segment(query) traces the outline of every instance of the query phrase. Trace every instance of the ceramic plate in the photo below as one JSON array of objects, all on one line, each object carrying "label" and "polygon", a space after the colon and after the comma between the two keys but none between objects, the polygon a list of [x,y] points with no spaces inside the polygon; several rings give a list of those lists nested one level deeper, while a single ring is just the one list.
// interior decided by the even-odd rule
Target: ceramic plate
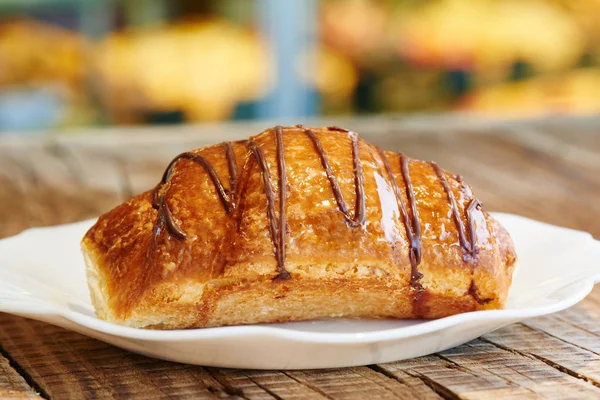
[{"label": "ceramic plate", "polygon": [[514,239],[520,260],[518,264],[506,309],[472,312],[432,321],[370,320],[336,320],[169,331],[141,330],[114,325],[97,319],[90,301],[79,243],[86,230],[93,224],[92,220],[55,227],[33,229],[0,241],[0,310],[67,328],[131,351],[162,359],[209,366],[266,369],[331,368],[387,362],[421,356],[454,347],[501,327],[524,319],[560,311],[574,305],[585,297],[600,278],[600,242],[593,240],[589,234],[546,224],[509,214],[494,214],[508,230]]}]

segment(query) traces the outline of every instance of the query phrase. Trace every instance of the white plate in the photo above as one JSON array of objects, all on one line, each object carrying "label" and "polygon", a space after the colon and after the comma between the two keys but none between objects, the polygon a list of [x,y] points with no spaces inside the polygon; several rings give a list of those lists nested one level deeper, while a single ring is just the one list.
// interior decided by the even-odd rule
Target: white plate
[{"label": "white plate", "polygon": [[514,239],[520,259],[506,310],[472,312],[432,321],[406,321],[336,320],[172,331],[139,330],[107,323],[96,318],[90,301],[79,244],[81,238],[94,221],[89,221],[54,227],[33,229],[0,241],[0,310],[61,326],[138,353],[173,361],[210,366],[267,369],[331,368],[387,362],[421,356],[454,347],[500,327],[529,318],[563,310],[579,302],[591,291],[595,281],[600,281],[600,242],[594,241],[589,234],[546,224],[509,214],[495,214]]}]

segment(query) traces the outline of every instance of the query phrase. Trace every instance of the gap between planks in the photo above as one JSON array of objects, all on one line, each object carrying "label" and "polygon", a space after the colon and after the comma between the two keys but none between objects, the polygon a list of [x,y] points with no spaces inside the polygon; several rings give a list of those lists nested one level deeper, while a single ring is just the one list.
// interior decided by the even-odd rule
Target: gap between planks
[{"label": "gap between planks", "polygon": [[47,395],[23,368],[11,358],[9,354],[0,345],[0,398],[38,399],[40,398],[49,399]]}]

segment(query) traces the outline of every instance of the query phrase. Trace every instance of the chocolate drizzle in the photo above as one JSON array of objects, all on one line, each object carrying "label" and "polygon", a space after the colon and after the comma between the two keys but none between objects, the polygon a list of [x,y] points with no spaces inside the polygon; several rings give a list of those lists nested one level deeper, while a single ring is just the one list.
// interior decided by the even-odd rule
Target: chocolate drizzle
[{"label": "chocolate drizzle", "polygon": [[[411,249],[410,255],[412,264],[418,265],[421,260],[421,246],[420,237],[421,233],[418,210],[417,210],[414,190],[410,176],[409,167],[409,159],[403,154],[400,155],[401,163],[401,170],[406,189],[406,194],[411,208],[412,218],[412,224]],[[413,279],[419,279],[423,276],[415,270],[413,273]]]},{"label": "chocolate drizzle", "polygon": [[[222,145],[224,147],[228,164],[228,169],[230,176],[230,189],[229,189],[231,205],[232,205],[232,211],[235,207],[235,197],[237,188],[238,172],[238,167],[233,147],[231,142],[223,142]],[[227,205],[226,208],[227,211]]]},{"label": "chocolate drizzle", "polygon": [[431,165],[435,171],[442,185],[450,203],[453,218],[456,224],[460,243],[462,248],[470,255],[474,254],[475,250],[474,231],[471,237],[473,239],[470,243],[466,238],[465,228],[453,193],[449,185],[444,173],[436,163],[432,162]]},{"label": "chocolate drizzle", "polygon": [[[287,237],[288,231],[286,213],[287,185],[287,176],[282,126],[274,127],[278,178],[278,195],[277,198],[271,180],[270,169],[263,149],[253,140],[248,141],[248,149],[257,162],[261,172],[264,191],[267,201],[267,213],[270,237],[273,243],[278,275],[274,280],[290,280],[290,273],[285,269]],[[224,142],[222,145],[227,161],[229,173],[229,189],[226,189],[212,164],[201,155],[193,152],[182,153],[172,160],[166,169],[159,184],[154,189],[152,195],[152,206],[159,211],[154,233],[157,237],[165,226],[170,234],[179,240],[186,240],[186,235],[175,220],[166,199],[175,164],[182,159],[191,161],[203,167],[208,174],[227,213],[231,214],[236,208],[236,198],[238,179],[238,166],[231,142]],[[409,158],[403,154],[399,154],[400,169],[404,183],[408,207],[404,200],[388,159],[384,151],[378,147],[377,148],[401,211],[401,216],[409,246],[409,258],[411,266],[410,284],[414,294],[414,308],[417,316],[423,316],[427,292],[420,282],[423,275],[417,270],[422,258],[421,239],[421,229],[414,188],[411,179],[409,167]],[[366,222],[366,198],[364,184],[364,174],[359,151],[359,140],[356,134],[345,129],[334,126],[328,127],[329,131],[347,132],[351,142],[356,198],[354,212],[350,212],[337,178],[334,173],[327,155],[320,140],[312,130],[297,125],[311,141],[329,181],[338,209],[342,214],[347,225],[354,228],[364,226]],[[448,199],[454,221],[457,227],[459,242],[465,254],[465,261],[472,261],[477,253],[474,211],[481,209],[481,202],[477,199],[472,199],[466,209],[467,228],[463,223],[455,197],[443,171],[435,163],[431,163]],[[493,300],[480,297],[474,279],[467,291],[477,303],[486,304]],[[457,181],[462,184],[462,177],[456,176]],[[279,202],[276,211],[276,198]]]},{"label": "chocolate drizzle", "polygon": [[[321,162],[331,186],[336,202],[345,219],[349,226],[356,227],[364,225],[366,218],[365,211],[366,207],[365,204],[364,179],[362,166],[359,153],[358,138],[355,133],[349,132],[352,143],[352,148],[353,166],[355,178],[356,198],[354,217],[350,215],[347,205],[342,193],[338,182],[332,169],[328,158],[319,139],[310,129],[304,129],[305,134],[310,138],[320,158]],[[330,127],[327,129],[347,132],[347,131],[337,127]]]},{"label": "chocolate drizzle", "polygon": [[[467,252],[468,255],[475,256],[477,252],[476,239],[476,232],[473,211],[481,209],[482,203],[477,199],[472,199],[466,209],[466,217],[467,217],[469,240],[467,240],[467,233],[463,224],[457,204],[453,193],[449,185],[444,173],[438,165],[432,162],[431,165],[435,171],[442,185],[450,203],[452,214],[457,227],[459,237],[459,241],[463,250]],[[457,176],[457,181],[462,184],[463,182],[461,177]]]},{"label": "chocolate drizzle", "polygon": [[475,255],[477,253],[476,240],[476,230],[475,223],[473,215],[473,210],[480,210],[483,204],[477,199],[473,199],[469,204],[466,212],[469,229],[471,248],[471,255]]},{"label": "chocolate drizzle", "polygon": [[173,159],[167,167],[160,182],[154,189],[152,193],[152,204],[153,208],[158,210],[167,226],[168,231],[175,237],[180,240],[185,240],[187,237],[174,219],[166,200],[166,195],[168,191],[168,187],[164,190],[164,186],[169,184],[175,164],[182,159],[186,159],[195,162],[204,168],[208,173],[214,185],[227,213],[231,213],[235,207],[234,199],[237,182],[237,164],[231,143],[226,141],[223,145],[227,159],[230,177],[230,190],[225,189],[220,178],[211,163],[202,156],[192,152],[186,152],[179,155]]},{"label": "chocolate drizzle", "polygon": [[271,238],[274,245],[274,251],[277,264],[277,270],[278,274],[275,280],[285,280],[290,279],[290,274],[285,268],[286,242],[286,237],[287,229],[285,208],[287,192],[286,166],[284,155],[283,139],[282,137],[283,133],[281,125],[275,128],[278,172],[279,174],[278,186],[279,192],[279,219],[275,214],[275,196],[270,176],[269,167],[262,148],[253,141],[248,142],[250,150],[255,157],[259,165],[261,172],[265,194],[267,198],[267,211],[269,222],[269,229]]},{"label": "chocolate drizzle", "polygon": [[419,281],[423,276],[418,270],[418,266],[421,260],[421,242],[420,238],[421,232],[418,210],[417,210],[414,190],[411,179],[409,169],[409,160],[404,154],[400,154],[400,167],[406,190],[406,195],[411,209],[412,221],[409,215],[405,204],[400,194],[400,190],[387,157],[382,149],[378,147],[377,149],[382,160],[389,178],[402,214],[402,219],[409,244],[409,258],[411,265],[411,278],[410,283],[412,288],[415,290],[414,295],[415,305],[418,305],[420,297],[424,290]]},{"label": "chocolate drizzle", "polygon": [[[465,261],[472,261],[477,254],[476,230],[474,216],[474,211],[481,209],[482,203],[477,199],[472,199],[466,209],[466,213],[468,228],[469,240],[467,241],[467,235],[452,191],[446,179],[443,171],[434,163],[431,164],[439,178],[450,202],[452,212],[457,228],[461,246],[468,256]],[[467,293],[478,303],[484,305],[494,300],[493,298],[483,298],[479,296],[477,287],[474,278],[474,266],[473,264],[471,283]],[[461,184],[463,184],[462,178],[457,176],[457,181]]]}]

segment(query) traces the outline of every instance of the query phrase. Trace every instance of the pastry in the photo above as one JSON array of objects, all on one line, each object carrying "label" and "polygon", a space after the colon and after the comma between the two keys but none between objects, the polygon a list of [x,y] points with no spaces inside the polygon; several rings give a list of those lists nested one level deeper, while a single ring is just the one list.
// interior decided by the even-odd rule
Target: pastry
[{"label": "pastry", "polygon": [[277,126],[245,141],[227,142],[178,155],[169,165],[156,188],[136,196],[100,217],[82,240],[91,297],[99,319],[138,328],[173,329],[293,321],[332,317],[375,318],[438,318],[468,311],[503,308],[507,298],[516,257],[508,232],[488,214],[460,176],[449,174],[434,163],[415,160],[401,154],[385,151],[360,139],[355,133],[337,127],[311,128]]}]

